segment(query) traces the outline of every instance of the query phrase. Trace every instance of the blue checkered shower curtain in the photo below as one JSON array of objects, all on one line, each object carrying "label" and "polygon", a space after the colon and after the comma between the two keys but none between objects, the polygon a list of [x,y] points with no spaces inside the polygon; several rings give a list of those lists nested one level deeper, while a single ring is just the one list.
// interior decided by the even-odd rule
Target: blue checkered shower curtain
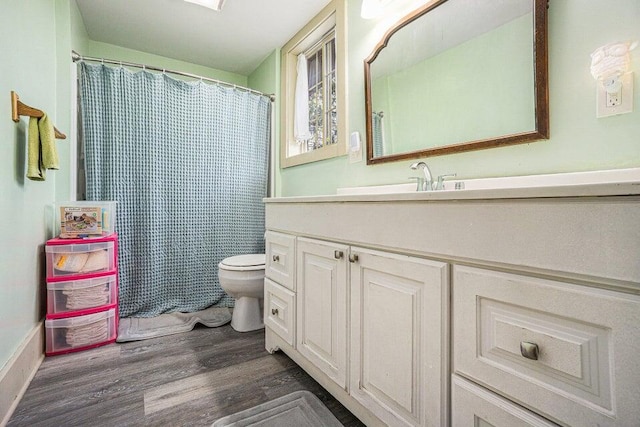
[{"label": "blue checkered shower curtain", "polygon": [[116,230],[119,234],[119,271],[120,317],[150,317],[166,312],[194,312],[213,305],[230,306],[234,301],[224,294],[218,283],[217,266],[222,259],[233,255],[264,252],[264,206],[261,199],[266,195],[271,102],[267,97],[224,86],[177,80],[163,74],[154,74],[146,71],[132,72],[124,68],[80,63],[81,109],[84,140],[87,200],[117,200]]},{"label": "blue checkered shower curtain", "polygon": [[372,112],[373,146],[373,150],[374,156],[383,156],[390,153],[384,153],[384,140],[383,117],[383,112]]}]

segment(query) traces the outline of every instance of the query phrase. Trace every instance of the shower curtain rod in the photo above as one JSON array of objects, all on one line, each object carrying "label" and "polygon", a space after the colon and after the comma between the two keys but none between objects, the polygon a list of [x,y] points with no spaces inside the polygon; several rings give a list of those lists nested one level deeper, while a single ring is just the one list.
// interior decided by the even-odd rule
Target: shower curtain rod
[{"label": "shower curtain rod", "polygon": [[216,83],[222,85],[235,88],[256,94],[268,97],[272,103],[275,101],[275,94],[268,94],[249,88],[222,81],[210,78],[189,73],[161,68],[142,64],[99,58],[83,56],[72,50],[71,55],[73,62],[82,61],[86,61],[106,63],[123,66],[146,69],[151,70],[174,74],[207,81]]}]

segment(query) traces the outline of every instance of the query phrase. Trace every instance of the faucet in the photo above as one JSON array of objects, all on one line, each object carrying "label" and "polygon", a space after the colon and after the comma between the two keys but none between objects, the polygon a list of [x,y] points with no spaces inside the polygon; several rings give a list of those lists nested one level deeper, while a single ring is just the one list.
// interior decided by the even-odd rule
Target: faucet
[{"label": "faucet", "polygon": [[424,175],[424,180],[422,184],[422,191],[430,191],[434,188],[432,187],[433,181],[430,169],[429,168],[426,163],[422,162],[416,162],[409,167],[413,170],[417,170],[418,168],[422,168]]},{"label": "faucet", "polygon": [[445,178],[454,177],[458,175],[455,173],[452,174],[447,174],[438,176],[437,181],[435,188],[436,191],[444,190],[444,182]]}]

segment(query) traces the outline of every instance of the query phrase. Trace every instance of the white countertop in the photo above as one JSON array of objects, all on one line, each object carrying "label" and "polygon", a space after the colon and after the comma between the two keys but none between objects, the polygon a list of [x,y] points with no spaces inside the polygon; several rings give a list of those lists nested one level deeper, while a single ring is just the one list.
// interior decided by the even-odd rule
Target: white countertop
[{"label": "white countertop", "polygon": [[[413,201],[464,200],[545,198],[614,196],[627,196],[640,195],[640,168],[540,175],[446,181],[444,190],[439,191],[421,192],[414,191],[416,184],[402,184],[375,186],[339,188],[336,195],[301,196],[291,197],[264,198],[264,203],[295,203],[366,202]],[[464,182],[465,189],[455,191],[455,182]]]}]

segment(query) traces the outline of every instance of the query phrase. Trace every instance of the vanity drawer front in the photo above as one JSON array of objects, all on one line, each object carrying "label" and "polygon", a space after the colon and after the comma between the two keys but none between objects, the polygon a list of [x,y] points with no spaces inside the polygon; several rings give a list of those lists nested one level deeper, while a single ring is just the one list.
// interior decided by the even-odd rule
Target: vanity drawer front
[{"label": "vanity drawer front", "polygon": [[295,294],[289,290],[279,285],[268,279],[265,279],[264,321],[265,325],[285,340],[290,345],[294,345]]},{"label": "vanity drawer front", "polygon": [[453,372],[473,379],[494,389],[550,419],[571,425],[589,426],[632,425],[640,418],[640,407],[635,400],[640,379],[640,364],[635,362],[640,351],[640,334],[636,331],[640,320],[640,297],[561,282],[455,265],[453,279]]},{"label": "vanity drawer front", "polygon": [[452,426],[461,427],[529,427],[533,426],[540,427],[556,427],[557,425],[507,400],[486,389],[453,374],[452,379]]},{"label": "vanity drawer front", "polygon": [[291,290],[295,290],[295,236],[270,231],[266,232],[266,276],[283,286]]}]

